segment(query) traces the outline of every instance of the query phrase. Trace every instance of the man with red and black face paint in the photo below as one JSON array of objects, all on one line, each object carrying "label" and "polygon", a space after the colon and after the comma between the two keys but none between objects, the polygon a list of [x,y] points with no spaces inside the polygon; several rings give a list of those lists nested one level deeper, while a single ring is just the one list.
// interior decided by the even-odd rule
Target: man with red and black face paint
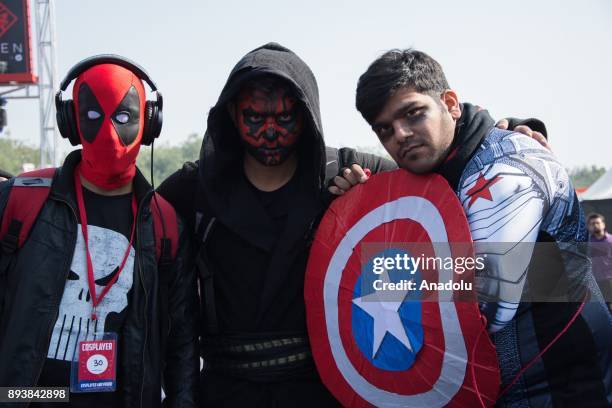
[{"label": "man with red and black face paint", "polygon": [[320,381],[311,356],[307,337],[303,293],[304,275],[310,239],[318,219],[329,201],[327,181],[345,167],[360,171],[357,182],[366,166],[376,173],[392,163],[370,155],[357,153],[352,149],[326,149],[323,140],[316,81],[309,68],[291,51],[277,44],[268,44],[248,54],[237,64],[209,117],[199,164],[189,164],[162,184],[160,191],[198,232],[201,245],[197,261],[201,282],[200,290],[205,321],[202,327],[202,353],[206,366],[201,378],[202,406],[296,406],[337,406],[336,402]]},{"label": "man with red and black face paint", "polygon": [[247,153],[265,166],[275,166],[281,164],[294,154],[297,146],[302,129],[302,109],[290,86],[272,77],[265,77],[251,83],[238,94],[236,101],[232,106],[234,120]]},{"label": "man with red and black face paint", "polygon": [[[0,252],[0,386],[72,387],[68,407],[161,407],[161,385],[163,381],[167,407],[196,407],[198,373],[197,332],[197,288],[182,222],[174,217],[170,206],[159,196],[154,201],[152,188],[136,166],[136,159],[147,128],[145,121],[146,94],[141,78],[127,66],[101,62],[74,74],[73,101],[68,105],[69,123],[59,123],[63,135],[68,129],[72,143],[80,142],[84,148],[70,153],[53,179],[48,196],[26,242],[14,253]],[[177,225],[178,235],[174,237],[175,255],[167,266],[158,260],[156,246],[161,229]],[[9,196],[13,186],[19,186],[24,176],[0,184],[0,219],[14,196]],[[107,370],[100,373],[90,366],[82,345],[104,351],[95,360]],[[157,224],[162,207],[167,218],[160,229]],[[93,381],[88,372],[97,374],[102,381]],[[32,403],[31,407],[47,407],[48,403]]]}]

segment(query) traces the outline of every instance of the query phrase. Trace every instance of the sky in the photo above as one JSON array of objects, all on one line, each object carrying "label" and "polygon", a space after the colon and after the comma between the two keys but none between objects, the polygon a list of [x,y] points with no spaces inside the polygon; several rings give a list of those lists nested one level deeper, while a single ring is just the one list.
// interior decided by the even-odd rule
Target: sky
[{"label": "sky", "polygon": [[[554,153],[568,167],[586,165],[611,166],[612,132],[609,127],[612,65],[612,0],[557,1],[442,1],[383,0],[371,1],[313,0],[301,2],[287,1],[209,1],[109,0],[99,1],[63,0],[56,3],[56,50],[59,81],[80,60],[99,53],[116,53],[136,61],[146,69],[164,95],[164,122],[160,143],[177,144],[193,133],[204,134],[208,110],[214,105],[232,67],[247,52],[270,41],[275,41],[293,50],[310,66],[318,81],[326,143],[333,146],[378,146],[378,140],[356,110],[354,98],[357,80],[374,59],[389,49],[413,47],[429,54],[442,64],[450,85],[462,100],[486,107],[494,117],[537,117],[546,123]],[[10,137],[37,146],[39,137],[38,102],[33,100],[11,100],[7,106]],[[71,147],[61,138],[57,147],[64,151]]]}]

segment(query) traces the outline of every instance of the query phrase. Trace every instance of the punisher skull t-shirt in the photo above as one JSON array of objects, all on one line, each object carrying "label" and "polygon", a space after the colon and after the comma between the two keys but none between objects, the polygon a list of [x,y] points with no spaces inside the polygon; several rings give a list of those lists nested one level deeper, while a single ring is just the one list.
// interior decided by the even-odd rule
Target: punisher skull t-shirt
[{"label": "punisher skull t-shirt", "polygon": [[[120,334],[127,310],[128,300],[133,281],[134,261],[135,252],[133,246],[129,248],[129,253],[123,269],[118,278],[96,308],[97,320],[92,320],[92,301],[87,278],[87,260],[81,227],[79,224],[77,241],[70,270],[60,305],[58,317],[52,331],[46,360],[37,386],[69,386],[70,372],[70,363],[77,349],[78,341],[93,340],[96,332],[114,332]],[[87,215],[89,252],[93,265],[96,293],[98,297],[118,272],[122,261],[128,247],[133,219],[131,203],[132,194],[113,196],[102,196],[83,188],[83,194]],[[70,406],[98,407],[119,405],[119,391],[111,393],[70,394]],[[121,381],[120,372],[117,383],[119,390]],[[119,347],[121,347],[121,336],[119,336]],[[35,405],[41,407],[46,405]]]}]

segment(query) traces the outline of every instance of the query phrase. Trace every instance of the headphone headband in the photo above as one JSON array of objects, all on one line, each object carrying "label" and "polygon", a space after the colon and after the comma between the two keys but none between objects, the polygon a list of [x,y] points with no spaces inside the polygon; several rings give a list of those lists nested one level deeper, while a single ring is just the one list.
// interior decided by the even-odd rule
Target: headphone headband
[{"label": "headphone headband", "polygon": [[81,73],[94,66],[102,64],[114,64],[130,70],[149,85],[152,91],[157,91],[157,87],[143,68],[136,63],[122,56],[111,54],[101,54],[84,59],[76,64],[68,73],[62,81],[60,85],[60,92],[65,91],[71,81],[78,77]]},{"label": "headphone headband", "polygon": [[145,101],[145,118],[142,139],[142,144],[149,145],[159,136],[162,126],[162,118],[163,98],[156,85],[149,77],[145,70],[137,64],[121,56],[110,54],[102,54],[85,59],[75,65],[68,73],[61,83],[60,88],[55,95],[55,100],[57,124],[61,135],[69,140],[71,144],[77,146],[80,142],[80,138],[77,132],[77,125],[75,117],[75,108],[72,100],[62,101],[62,94],[67,88],[69,83],[91,67],[102,64],[114,64],[129,70],[141,80],[146,81],[152,91],[156,93],[156,101]]}]

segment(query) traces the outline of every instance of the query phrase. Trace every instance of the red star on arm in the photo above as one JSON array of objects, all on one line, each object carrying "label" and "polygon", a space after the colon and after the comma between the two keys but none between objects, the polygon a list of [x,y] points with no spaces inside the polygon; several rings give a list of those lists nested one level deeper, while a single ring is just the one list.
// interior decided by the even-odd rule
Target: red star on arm
[{"label": "red star on arm", "polygon": [[490,187],[496,183],[504,177],[496,176],[490,180],[485,179],[484,174],[480,173],[475,185],[470,189],[468,190],[467,194],[470,198],[468,205],[469,209],[478,198],[482,198],[487,200],[492,201],[492,196],[490,191]]}]

